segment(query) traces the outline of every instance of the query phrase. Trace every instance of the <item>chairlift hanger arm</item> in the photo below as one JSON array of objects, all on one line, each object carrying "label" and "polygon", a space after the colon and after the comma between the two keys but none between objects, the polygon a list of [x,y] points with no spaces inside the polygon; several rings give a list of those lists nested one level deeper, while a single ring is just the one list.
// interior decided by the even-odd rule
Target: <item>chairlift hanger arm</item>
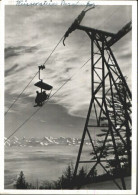
[{"label": "chairlift hanger arm", "polygon": [[45,68],[45,66],[43,65],[39,66],[38,65],[39,73],[39,77],[38,75],[39,80],[43,80],[41,79],[40,78],[40,70],[46,69]]},{"label": "chairlift hanger arm", "polygon": [[65,40],[69,35],[72,31],[76,30],[79,25],[80,24],[82,20],[85,15],[85,11],[82,11],[81,13],[75,20],[66,32],[64,36],[63,45],[65,46],[64,40],[65,42]]}]

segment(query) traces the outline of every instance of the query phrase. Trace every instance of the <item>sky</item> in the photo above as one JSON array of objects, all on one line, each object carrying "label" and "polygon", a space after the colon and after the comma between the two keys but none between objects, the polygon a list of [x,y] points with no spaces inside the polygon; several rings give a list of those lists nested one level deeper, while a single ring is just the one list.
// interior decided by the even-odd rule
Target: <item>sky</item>
[{"label": "sky", "polygon": [[[50,136],[57,137],[61,136],[70,137],[81,137],[84,126],[91,97],[90,84],[91,79],[90,70],[90,61],[85,67],[80,70],[80,68],[90,57],[90,41],[86,33],[78,30],[72,32],[65,42],[66,46],[61,43],[46,64],[46,69],[41,72],[41,76],[43,81],[53,86],[53,93],[69,78],[73,75],[76,75],[46,104],[15,134],[18,137],[37,137]],[[36,73],[39,65],[43,64],[61,38],[84,7],[82,6],[11,6],[7,5],[5,8],[5,112],[15,99],[19,95]],[[90,27],[116,33],[127,23],[131,20],[131,6],[119,6],[115,5],[104,6],[100,5],[90,11],[86,14],[81,24]],[[31,83],[7,114],[5,118],[5,136],[7,137],[31,115],[37,108],[33,107],[37,88],[33,85],[38,81],[38,75]],[[131,90],[131,54],[132,50],[131,45],[131,32],[130,32],[115,44],[112,48],[124,76],[127,76],[127,81]]]}]

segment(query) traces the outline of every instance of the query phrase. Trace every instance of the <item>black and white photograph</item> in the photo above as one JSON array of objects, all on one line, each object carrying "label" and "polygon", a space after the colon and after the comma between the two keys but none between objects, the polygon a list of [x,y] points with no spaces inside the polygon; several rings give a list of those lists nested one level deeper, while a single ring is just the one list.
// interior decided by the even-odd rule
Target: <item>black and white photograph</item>
[{"label": "black and white photograph", "polygon": [[27,193],[28,191],[38,193],[64,192],[77,193],[86,192],[92,194],[123,193],[130,194],[136,190],[136,147],[137,141],[136,112],[137,102],[136,98],[137,78],[137,69],[134,40],[135,24],[136,20],[134,15],[136,2],[121,3],[117,2],[80,1],[60,1],[60,3],[55,1],[24,1],[19,0],[14,2],[14,5],[8,3],[4,5],[4,109],[3,150],[4,148],[3,168],[4,172],[3,176],[4,192]]}]

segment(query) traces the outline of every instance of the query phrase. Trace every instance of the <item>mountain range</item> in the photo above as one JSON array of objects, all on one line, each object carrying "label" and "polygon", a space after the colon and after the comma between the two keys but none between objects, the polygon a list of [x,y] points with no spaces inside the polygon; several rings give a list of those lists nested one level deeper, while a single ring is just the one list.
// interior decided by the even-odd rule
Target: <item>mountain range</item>
[{"label": "mountain range", "polygon": [[[9,147],[15,146],[24,147],[26,146],[31,147],[40,146],[57,145],[80,145],[81,141],[82,140],[77,138],[73,138],[67,137],[69,138],[62,137],[54,138],[50,136],[51,137],[46,137],[46,136],[42,138],[33,138],[35,137],[28,138],[22,137],[24,138],[18,138],[15,136],[9,140],[8,141],[6,137],[4,138],[5,140],[5,145]],[[84,143],[84,144],[89,145],[91,144],[89,140],[85,140]]]}]

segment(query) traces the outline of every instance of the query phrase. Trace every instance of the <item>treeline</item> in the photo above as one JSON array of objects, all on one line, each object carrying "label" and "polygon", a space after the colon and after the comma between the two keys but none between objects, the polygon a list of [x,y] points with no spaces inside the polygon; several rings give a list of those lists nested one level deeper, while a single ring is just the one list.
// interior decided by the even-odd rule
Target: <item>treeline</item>
[{"label": "treeline", "polygon": [[61,177],[59,177],[57,181],[43,181],[43,183],[38,186],[38,184],[34,185],[30,183],[27,182],[25,178],[24,173],[21,171],[15,185],[14,184],[14,188],[19,189],[68,189],[79,188],[86,183],[87,172],[86,171],[83,167],[80,169],[78,174],[75,179],[73,177],[74,169],[72,165],[69,165],[63,173]]},{"label": "treeline", "polygon": [[[87,178],[88,173],[86,169],[83,166],[78,172],[78,174],[74,179],[73,175],[74,171],[74,167],[71,165],[69,165],[63,173],[61,177],[59,177],[57,181],[45,181],[38,186],[38,183],[35,185],[32,184],[27,182],[25,178],[24,173],[21,171],[19,176],[14,187],[14,188],[19,189],[79,189],[86,184],[93,183],[101,182],[118,178],[120,177],[120,174],[116,174],[114,169],[110,169],[107,173],[99,175],[97,175],[97,170],[95,169],[92,174],[88,177]],[[131,174],[127,166],[124,166],[121,171],[121,174],[123,174],[123,176],[130,176]]]}]

